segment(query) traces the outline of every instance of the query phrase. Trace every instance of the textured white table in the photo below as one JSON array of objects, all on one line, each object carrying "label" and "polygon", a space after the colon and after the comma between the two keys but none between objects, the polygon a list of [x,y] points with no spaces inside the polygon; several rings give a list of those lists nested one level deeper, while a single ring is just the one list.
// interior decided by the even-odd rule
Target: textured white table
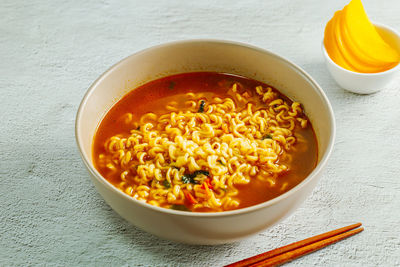
[{"label": "textured white table", "polygon": [[[366,230],[361,234],[292,262],[288,266],[400,266],[400,236],[399,232],[400,212],[400,167],[400,76],[382,92],[366,96],[355,95],[339,88],[329,75],[323,63],[320,48],[324,25],[334,12],[345,5],[346,1],[291,0],[261,1],[121,1],[117,3],[109,1],[24,1],[2,0],[0,4],[0,150],[0,266],[18,265],[22,266],[46,264],[50,265],[89,266],[119,265],[130,266],[220,266],[319,233],[359,221],[364,223]],[[237,243],[213,247],[188,246],[161,240],[130,225],[109,208],[93,187],[79,157],[74,138],[74,122],[76,110],[85,91],[100,74],[117,61],[144,48],[164,42],[191,38],[217,38],[244,42],[268,49],[292,60],[309,72],[325,90],[334,108],[337,122],[337,137],[334,151],[325,174],[310,198],[289,218],[270,229]],[[400,0],[363,0],[371,19],[400,30]]]}]

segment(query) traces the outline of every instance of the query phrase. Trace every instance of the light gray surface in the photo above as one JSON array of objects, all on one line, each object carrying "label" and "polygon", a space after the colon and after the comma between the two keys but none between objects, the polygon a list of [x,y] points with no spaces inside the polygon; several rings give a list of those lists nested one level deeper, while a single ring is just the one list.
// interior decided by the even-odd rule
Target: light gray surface
[{"label": "light gray surface", "polygon": [[[329,230],[360,221],[365,225],[366,230],[359,235],[292,262],[287,266],[400,266],[400,236],[398,228],[400,220],[399,174],[400,160],[400,76],[385,90],[374,95],[362,96],[343,91],[334,82],[324,66],[320,48],[324,25],[336,10],[344,6],[346,1],[289,0],[281,1],[162,1],[122,1],[118,3],[107,1],[23,1],[1,0],[0,5],[0,116],[1,120],[0,137],[0,266],[18,265],[22,266],[43,264],[58,265],[195,266],[216,266],[225,264]],[[79,157],[74,138],[74,122],[76,110],[86,90],[97,77],[115,62],[141,49],[164,42],[190,38],[214,38],[240,41],[268,49],[292,60],[309,72],[326,92],[333,106],[337,121],[337,138],[334,151],[325,175],[312,195],[291,217],[274,227],[238,243],[212,247],[187,246],[162,240],[143,232],[128,224],[108,207],[94,189]],[[400,2],[396,0],[364,0],[365,7],[373,20],[400,30]]]}]

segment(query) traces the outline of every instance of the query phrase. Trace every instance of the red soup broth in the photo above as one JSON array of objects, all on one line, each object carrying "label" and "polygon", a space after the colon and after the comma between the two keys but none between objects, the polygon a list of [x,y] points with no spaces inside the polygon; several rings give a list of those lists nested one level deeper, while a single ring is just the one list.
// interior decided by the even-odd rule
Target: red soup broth
[{"label": "red soup broth", "polygon": [[[123,122],[127,113],[133,114],[133,120],[139,121],[140,117],[145,114],[151,112],[158,115],[170,113],[166,108],[167,103],[174,99],[183,108],[183,104],[187,99],[187,92],[202,92],[207,99],[217,96],[221,98],[232,97],[228,90],[234,83],[240,84],[242,89],[250,92],[252,96],[251,100],[261,109],[265,105],[254,92],[257,86],[272,87],[264,83],[251,79],[231,74],[210,72],[196,72],[175,75],[162,78],[145,84],[128,93],[112,107],[101,121],[93,140],[93,160],[95,168],[100,172],[102,176],[116,187],[121,181],[121,169],[115,172],[111,172],[105,167],[100,164],[99,155],[107,153],[105,146],[106,140],[115,135],[129,136],[132,126]],[[316,166],[318,157],[316,137],[310,121],[305,129],[296,125],[295,134],[306,141],[295,145],[296,149],[287,153],[291,155],[292,160],[288,165],[289,169],[276,180],[276,185],[271,187],[269,182],[253,179],[248,184],[235,186],[240,191],[236,197],[241,203],[236,209],[252,206],[272,199],[290,190],[306,178]],[[185,203],[185,209],[192,211],[215,211],[207,208],[192,210],[190,203]],[[291,104],[291,100],[273,88],[274,91],[278,93],[280,98]],[[235,104],[239,107],[245,105],[236,101]]]}]

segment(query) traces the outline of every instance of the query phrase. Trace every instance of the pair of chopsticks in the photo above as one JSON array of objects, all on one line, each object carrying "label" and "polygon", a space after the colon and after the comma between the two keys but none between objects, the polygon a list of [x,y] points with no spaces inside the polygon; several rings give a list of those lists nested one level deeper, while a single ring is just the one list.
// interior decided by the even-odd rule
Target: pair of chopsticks
[{"label": "pair of chopsticks", "polygon": [[265,267],[270,266],[277,266],[285,263],[310,253],[325,247],[329,245],[356,234],[364,230],[364,227],[358,228],[363,224],[359,223],[354,224],[328,232],[293,243],[267,252],[243,260],[224,266],[227,267],[250,267],[261,266]]}]

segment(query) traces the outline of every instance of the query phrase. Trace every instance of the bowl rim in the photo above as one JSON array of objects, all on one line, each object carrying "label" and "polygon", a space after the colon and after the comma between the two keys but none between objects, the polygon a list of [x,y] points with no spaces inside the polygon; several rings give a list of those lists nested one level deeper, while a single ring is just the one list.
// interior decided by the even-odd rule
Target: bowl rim
[{"label": "bowl rim", "polygon": [[[317,178],[317,176],[323,169],[327,163],[332,152],[336,133],[336,123],[332,107],[325,93],[314,79],[300,67],[291,61],[268,50],[244,43],[235,41],[215,39],[187,39],[160,44],[139,51],[124,58],[110,67],[93,82],[87,90],[78,108],[75,121],[75,137],[80,155],[87,169],[93,177],[105,186],[112,190],[135,205],[139,205],[146,208],[159,212],[171,215],[176,215],[188,217],[214,218],[221,217],[227,217],[254,212],[261,209],[271,206],[292,195],[296,192],[300,190],[313,180]],[[263,53],[276,58],[295,70],[312,86],[325,104],[330,119],[331,129],[330,135],[325,152],[313,170],[304,180],[288,191],[270,200],[258,204],[243,208],[234,210],[218,212],[190,212],[175,210],[154,206],[144,202],[135,199],[122,192],[105,179],[95,168],[87,156],[83,153],[80,129],[79,125],[82,118],[82,113],[85,105],[97,86],[122,63],[129,60],[134,57],[152,50],[156,50],[168,46],[175,45],[194,44],[192,43],[230,45]]]},{"label": "bowl rim", "polygon": [[[324,41],[324,37],[322,40],[322,52],[325,58],[329,63],[342,71],[355,76],[366,77],[381,76],[392,73],[393,72],[397,72],[400,68],[400,62],[395,66],[392,68],[385,71],[373,73],[364,73],[348,70],[342,67],[332,60],[325,48]],[[400,40],[400,34],[394,29],[386,25],[379,23],[377,23],[373,22],[372,24],[378,28],[382,28],[390,32]]]}]

